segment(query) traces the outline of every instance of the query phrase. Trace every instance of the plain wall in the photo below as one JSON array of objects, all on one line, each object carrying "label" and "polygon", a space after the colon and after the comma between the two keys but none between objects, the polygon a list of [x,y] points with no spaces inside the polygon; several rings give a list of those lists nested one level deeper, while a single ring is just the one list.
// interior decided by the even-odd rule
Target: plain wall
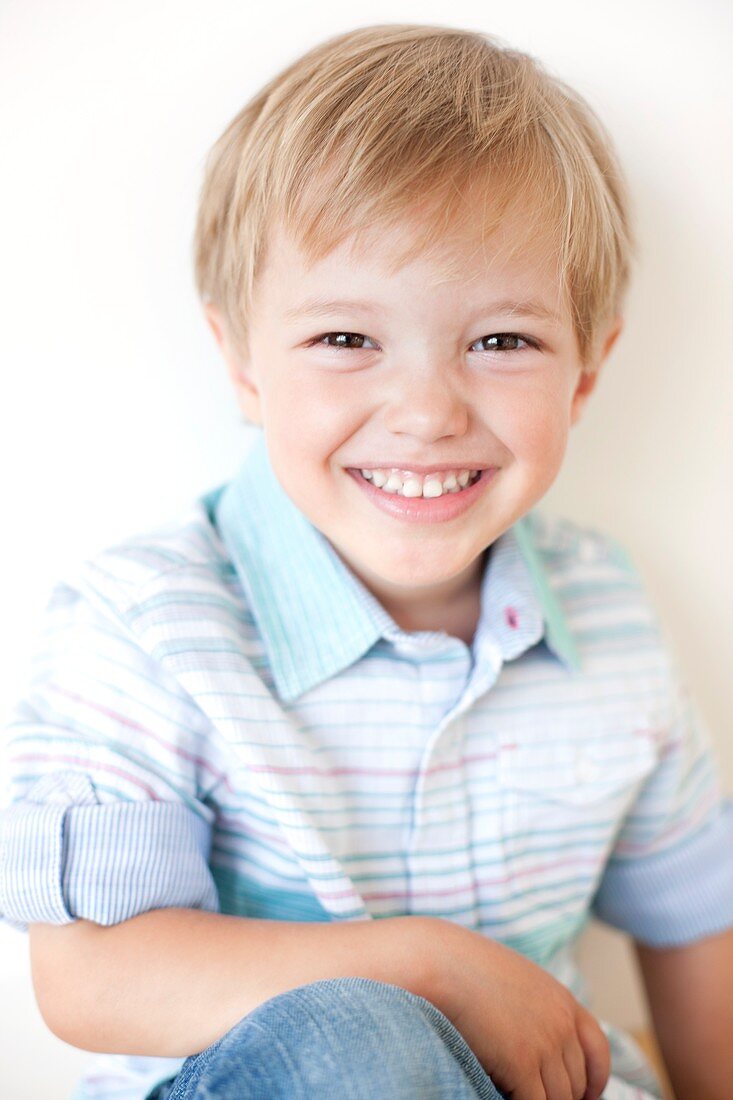
[{"label": "plain wall", "polygon": [[[571,440],[565,466],[543,506],[621,538],[644,576],[716,745],[727,791],[733,790],[733,706],[729,668],[733,645],[733,432],[733,373],[729,327],[733,309],[733,222],[730,211],[733,8],[727,0],[516,0],[500,5],[471,0],[308,4],[131,0],[124,4],[94,0],[5,0],[0,7],[0,278],[2,282],[0,441],[3,481],[1,710],[3,714],[20,691],[41,608],[55,579],[69,566],[116,540],[175,517],[196,495],[232,477],[249,442],[193,290],[190,242],[204,156],[225,125],[264,80],[311,45],[334,33],[373,22],[430,22],[482,29],[536,54],[589,99],[615,137],[635,201],[640,254],[627,307],[625,331]],[[32,997],[25,936],[0,925],[0,1095],[13,1100],[66,1097],[87,1055],[58,1041],[43,1027]],[[644,1020],[643,1004],[623,937],[594,927],[582,946],[599,1014],[632,1028]]]}]

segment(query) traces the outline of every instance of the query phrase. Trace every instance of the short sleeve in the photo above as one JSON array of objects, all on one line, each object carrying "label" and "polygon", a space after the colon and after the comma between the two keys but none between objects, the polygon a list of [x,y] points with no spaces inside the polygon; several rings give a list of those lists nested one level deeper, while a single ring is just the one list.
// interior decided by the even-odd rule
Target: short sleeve
[{"label": "short sleeve", "polygon": [[719,770],[709,733],[695,700],[681,679],[669,646],[666,650],[668,719],[660,734],[659,762],[648,778],[621,827],[592,905],[593,914],[604,922],[631,934],[636,941],[657,947],[681,945],[733,927],[733,801],[722,793]]},{"label": "short sleeve", "polygon": [[58,584],[49,601],[26,692],[14,708],[3,734],[2,753],[7,795],[0,817],[0,918],[23,932],[31,922],[63,924],[82,918],[109,926],[151,909],[174,906],[219,910],[218,893],[208,864],[214,815],[204,793],[220,778],[206,762],[207,721],[184,690],[140,648],[122,621],[67,584]]}]

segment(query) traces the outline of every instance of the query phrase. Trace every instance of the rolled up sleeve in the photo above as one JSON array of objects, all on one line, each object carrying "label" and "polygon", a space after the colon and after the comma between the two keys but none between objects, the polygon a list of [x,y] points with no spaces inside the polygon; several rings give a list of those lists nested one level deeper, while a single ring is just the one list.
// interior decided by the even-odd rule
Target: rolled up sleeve
[{"label": "rolled up sleeve", "polygon": [[664,734],[658,765],[645,784],[621,828],[592,905],[593,914],[606,923],[629,933],[635,940],[650,946],[664,947],[684,944],[733,927],[733,799],[722,794],[718,765],[711,746],[711,737],[695,702],[684,685],[675,680],[671,692],[671,717]]},{"label": "rolled up sleeve", "polygon": [[639,942],[658,947],[678,946],[733,927],[733,800],[727,799],[718,813],[695,834],[668,850],[632,860],[610,861],[595,900],[594,914],[608,924],[628,932]]},{"label": "rolled up sleeve", "polygon": [[51,601],[45,641],[28,695],[18,703],[2,744],[12,797],[0,814],[0,919],[23,932],[33,922],[63,924],[82,918],[107,926],[151,909],[167,907],[201,908],[219,912],[218,892],[209,866],[214,812],[202,799],[198,780],[217,778],[206,770],[205,731],[188,698],[117,625],[72,592],[59,590]]},{"label": "rolled up sleeve", "polygon": [[[32,789],[27,800],[7,808],[0,816],[0,848],[3,870],[0,882],[0,915],[11,925],[24,932],[32,922],[63,924],[82,918],[104,925],[113,925],[150,909],[174,906],[218,911],[218,895],[208,864],[210,845],[210,823],[181,803],[161,802],[65,804],[56,800],[43,805],[34,799],[54,792],[43,779],[44,790]],[[53,780],[57,788],[93,792],[88,779],[73,773]]]}]

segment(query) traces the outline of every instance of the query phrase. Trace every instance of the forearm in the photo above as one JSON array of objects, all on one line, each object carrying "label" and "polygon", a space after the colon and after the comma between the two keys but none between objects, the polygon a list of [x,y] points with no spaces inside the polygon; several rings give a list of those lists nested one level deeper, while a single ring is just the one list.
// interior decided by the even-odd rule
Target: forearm
[{"label": "forearm", "polygon": [[50,1029],[68,1044],[92,1051],[175,1057],[187,1056],[205,1049],[261,1003],[282,992],[321,979],[357,975],[397,985],[424,996],[430,991],[430,952],[425,949],[428,918],[406,917],[354,922],[310,923],[250,919],[190,909],[171,908],[150,911],[117,925],[104,927],[82,920],[62,927],[38,924],[31,926],[33,979],[39,1006]]},{"label": "forearm", "polygon": [[683,947],[660,949],[635,945],[659,1044],[677,1100],[726,1100],[730,1097],[733,1067],[733,929]]}]

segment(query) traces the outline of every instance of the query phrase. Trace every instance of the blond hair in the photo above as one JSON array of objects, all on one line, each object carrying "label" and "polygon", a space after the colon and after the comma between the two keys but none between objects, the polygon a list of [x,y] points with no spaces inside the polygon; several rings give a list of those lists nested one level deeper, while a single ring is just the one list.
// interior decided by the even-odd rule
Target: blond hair
[{"label": "blond hair", "polygon": [[486,199],[482,229],[494,227],[507,207],[522,198],[535,226],[551,230],[563,290],[567,293],[582,360],[591,365],[598,341],[619,311],[628,280],[633,245],[624,180],[607,132],[585,100],[531,57],[481,33],[437,26],[396,24],[364,27],[332,38],[310,50],[267,83],[235,117],[210,151],[201,193],[195,235],[195,276],[200,297],[219,306],[235,342],[243,346],[257,273],[264,258],[268,232],[279,221],[311,260],[323,256],[347,236],[376,224],[393,224],[424,209],[421,248],[430,247],[459,213],[468,182],[480,179]]}]

